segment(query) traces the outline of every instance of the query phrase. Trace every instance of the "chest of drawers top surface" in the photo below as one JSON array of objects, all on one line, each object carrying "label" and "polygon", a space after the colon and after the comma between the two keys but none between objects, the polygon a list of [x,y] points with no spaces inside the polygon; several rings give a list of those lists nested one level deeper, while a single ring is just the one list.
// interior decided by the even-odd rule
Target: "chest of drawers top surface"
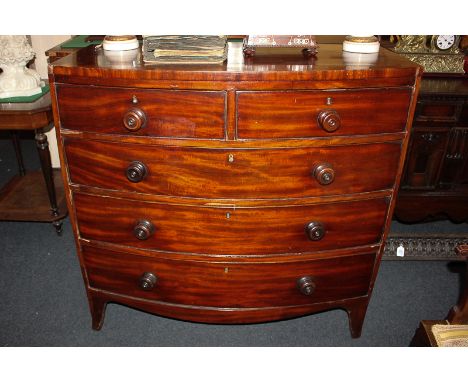
[{"label": "chest of drawers top surface", "polygon": [[49,69],[55,121],[70,212],[95,330],[101,326],[106,302],[114,301],[164,316],[202,322],[233,323],[260,322],[287,318],[339,307],[348,312],[353,337],[359,335],[388,230],[402,167],[420,74],[418,66],[382,48],[372,64],[359,64],[360,56],[344,55],[340,45],[322,45],[317,56],[261,54],[249,59],[243,57],[240,44],[230,43],[228,60],[220,65],[145,65],[138,56],[127,65],[110,60],[103,51],[88,47],[54,62]]},{"label": "chest of drawers top surface", "polygon": [[[143,80],[207,82],[202,85],[214,88],[218,86],[214,81],[231,82],[248,81],[315,81],[308,86],[321,87],[320,82],[333,81],[336,85],[340,81],[347,81],[351,87],[353,82],[358,86],[362,86],[366,80],[367,84],[378,83],[384,84],[393,79],[397,85],[410,85],[414,83],[414,76],[419,66],[393,53],[382,48],[375,60],[369,64],[362,64],[363,55],[343,55],[341,45],[329,44],[322,44],[316,57],[306,58],[298,54],[292,55],[278,55],[271,52],[260,53],[252,59],[244,58],[242,54],[242,45],[238,43],[229,43],[229,53],[227,61],[220,65],[179,64],[175,65],[167,64],[162,65],[144,64],[140,55],[130,62],[119,62],[108,58],[103,50],[97,50],[91,45],[56,61],[49,68],[49,73],[56,77],[57,82],[90,83],[85,78],[99,79],[99,84],[111,83],[115,84],[129,84],[136,80]],[[150,83],[137,82],[136,86],[149,87]],[[172,82],[171,87],[178,86]],[[289,83],[286,87],[296,85]],[[160,81],[160,87],[165,84]]]}]

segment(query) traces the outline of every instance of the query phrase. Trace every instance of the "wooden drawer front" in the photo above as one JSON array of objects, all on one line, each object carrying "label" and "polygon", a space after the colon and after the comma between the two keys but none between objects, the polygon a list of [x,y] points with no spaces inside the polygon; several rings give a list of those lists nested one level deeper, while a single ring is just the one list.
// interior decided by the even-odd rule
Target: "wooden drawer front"
[{"label": "wooden drawer front", "polygon": [[449,130],[445,128],[415,128],[412,133],[406,163],[405,177],[402,182],[402,188],[407,189],[433,189],[438,186],[440,170],[446,153],[447,142],[449,134]]},{"label": "wooden drawer front", "polygon": [[464,103],[463,99],[434,99],[421,97],[417,102],[414,120],[415,122],[446,123],[456,123],[459,119],[460,114]]},{"label": "wooden drawer front", "polygon": [[[375,257],[374,254],[360,255],[304,262],[282,263],[248,263],[177,261],[130,255],[107,250],[100,250],[90,247],[83,247],[84,261],[91,287],[135,297],[187,305],[236,308],[249,307],[267,307],[309,304],[363,296],[367,294]],[[300,292],[297,281],[305,276],[311,277],[316,289],[309,295],[305,295]],[[140,286],[140,279],[144,273],[152,273],[156,278],[153,289],[145,290]]]},{"label": "wooden drawer front", "polygon": [[[223,149],[202,149],[158,146],[158,147],[69,139],[64,142],[72,182],[103,188],[146,193],[191,197],[240,198],[289,198],[365,192],[392,188],[397,170],[401,148],[400,143],[389,143],[315,148],[227,150]],[[127,170],[134,167],[136,161],[144,165],[146,174],[141,181],[133,182],[127,178]],[[324,180],[328,176],[334,180],[328,184]],[[368,159],[379,157],[378,161]],[[320,175],[321,167],[324,172]]]},{"label": "wooden drawer front", "polygon": [[[57,93],[61,124],[61,128],[92,132],[126,134],[144,136],[223,139],[225,123],[225,93],[221,91],[190,91],[168,90],[144,90],[127,88],[123,89],[100,87],[89,87],[61,85],[57,87]],[[146,126],[132,132],[127,129],[124,124],[125,114],[134,108],[140,109],[146,115]],[[137,103],[131,101],[136,95]]]},{"label": "wooden drawer front", "polygon": [[[406,123],[411,93],[409,89],[381,89],[377,90],[312,91],[260,92],[239,92],[237,98],[237,134],[240,139],[286,138],[360,134],[368,134],[388,132],[399,132],[404,130]],[[319,115],[325,116],[330,111],[337,114],[340,121],[340,127],[332,132],[325,131],[319,124]]]},{"label": "wooden drawer front", "polygon": [[[215,254],[249,254],[310,252],[371,244],[380,241],[387,208],[387,199],[376,199],[305,206],[249,208],[206,207],[162,204],[82,194],[75,194],[75,203],[81,238],[112,242],[123,245],[167,251]],[[324,227],[325,234],[321,240],[310,241],[305,228],[312,222],[321,223]],[[145,221],[150,222],[154,230],[145,241],[136,238],[134,230],[142,231],[141,224]]]}]

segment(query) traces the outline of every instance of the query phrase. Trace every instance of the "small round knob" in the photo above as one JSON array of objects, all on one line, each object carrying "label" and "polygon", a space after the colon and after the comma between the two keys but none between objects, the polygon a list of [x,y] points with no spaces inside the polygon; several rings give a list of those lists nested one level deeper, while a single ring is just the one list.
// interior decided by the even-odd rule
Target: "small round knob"
[{"label": "small round knob", "polygon": [[326,163],[322,163],[315,166],[312,172],[313,175],[319,184],[323,185],[327,185],[333,182],[335,178],[335,173],[333,168],[330,164]]},{"label": "small round knob", "polygon": [[308,296],[312,294],[315,290],[316,286],[311,276],[305,276],[297,280],[297,286],[300,292],[304,295]]},{"label": "small round knob", "polygon": [[322,129],[328,132],[333,132],[337,130],[341,125],[341,119],[337,111],[335,110],[322,110],[318,115],[318,119],[317,119],[319,124]]},{"label": "small round knob", "polygon": [[310,240],[315,241],[321,240],[324,236],[326,231],[325,230],[325,226],[320,222],[310,222],[306,227],[306,232]]},{"label": "small round knob", "polygon": [[133,231],[136,238],[140,240],[147,240],[154,232],[154,226],[150,221],[146,220],[139,220],[135,226]]},{"label": "small round knob", "polygon": [[136,131],[146,126],[146,116],[142,109],[136,108],[132,108],[124,114],[123,121],[125,128],[130,131]]},{"label": "small round knob", "polygon": [[146,167],[145,164],[139,161],[132,161],[128,166],[126,170],[126,176],[128,180],[134,183],[136,183],[142,181],[146,176],[148,172]]},{"label": "small round knob", "polygon": [[140,278],[139,283],[140,287],[144,290],[151,290],[155,287],[157,280],[157,276],[152,273],[148,272],[145,272]]}]

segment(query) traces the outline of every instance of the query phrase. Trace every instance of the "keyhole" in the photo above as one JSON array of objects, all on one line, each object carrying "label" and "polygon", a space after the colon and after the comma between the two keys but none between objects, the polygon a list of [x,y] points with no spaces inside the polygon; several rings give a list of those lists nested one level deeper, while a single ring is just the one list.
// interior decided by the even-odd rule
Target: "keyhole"
[{"label": "keyhole", "polygon": [[234,156],[233,154],[229,154],[228,157],[228,161],[229,163],[233,163],[234,161]]}]

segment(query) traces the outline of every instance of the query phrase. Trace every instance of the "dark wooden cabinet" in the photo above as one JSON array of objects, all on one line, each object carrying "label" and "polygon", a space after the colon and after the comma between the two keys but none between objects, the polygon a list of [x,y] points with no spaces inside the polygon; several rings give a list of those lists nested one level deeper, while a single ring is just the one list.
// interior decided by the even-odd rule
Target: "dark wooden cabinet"
[{"label": "dark wooden cabinet", "polygon": [[[50,75],[60,154],[76,244],[91,309],[94,330],[101,327],[107,302],[116,302],[168,317],[206,323],[241,323],[273,321],[336,308],[347,310],[353,337],[359,336],[377,272],[394,205],[408,139],[408,128],[413,114],[420,76],[419,66],[384,50],[372,68],[349,68],[341,56],[341,45],[323,45],[316,59],[301,56],[262,55],[221,65],[145,65],[137,61],[127,67],[108,61],[102,51],[87,47],[52,63]],[[229,48],[240,53],[242,44],[231,43]]]},{"label": "dark wooden cabinet", "polygon": [[462,222],[468,220],[468,81],[467,77],[459,78],[440,78],[423,78],[415,112],[405,168],[397,203],[395,210],[395,215],[398,220],[405,222],[416,222],[435,219],[450,219],[455,222]]}]

